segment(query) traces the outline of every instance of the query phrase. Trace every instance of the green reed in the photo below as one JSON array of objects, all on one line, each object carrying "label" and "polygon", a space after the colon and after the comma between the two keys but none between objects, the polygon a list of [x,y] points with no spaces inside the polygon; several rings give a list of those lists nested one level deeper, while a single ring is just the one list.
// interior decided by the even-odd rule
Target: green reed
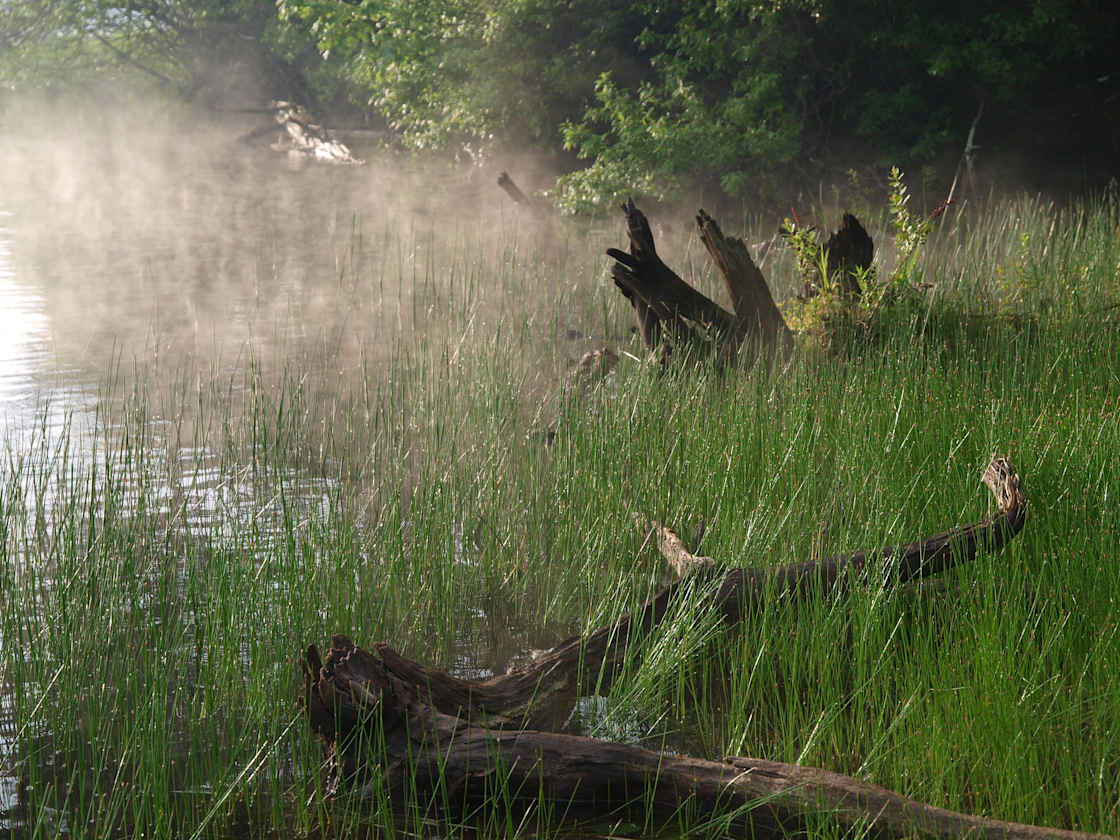
[{"label": "green reed", "polygon": [[[496,776],[492,810],[461,824],[427,801],[394,802],[377,786],[324,801],[325,767],[299,715],[299,650],[341,631],[365,645],[382,639],[425,664],[471,675],[505,667],[569,634],[610,623],[654,593],[665,578],[658,556],[629,520],[636,509],[685,533],[703,518],[701,552],[729,565],[771,565],[905,541],[983,516],[991,508],[978,476],[992,453],[1007,453],[1026,478],[1028,527],[1009,548],[904,592],[875,574],[796,606],[770,601],[737,627],[722,627],[698,585],[647,638],[638,639],[608,701],[585,715],[586,732],[714,758],[737,753],[828,767],[942,806],[1007,819],[1119,833],[1120,638],[1114,613],[1120,586],[1114,555],[1118,377],[1116,205],[1104,201],[1062,209],[1024,199],[949,221],[931,240],[920,267],[931,286],[924,306],[837,354],[796,357],[788,367],[723,370],[685,360],[661,374],[629,333],[629,315],[597,255],[622,232],[573,229],[541,251],[534,231],[374,234],[355,222],[332,281],[357,308],[336,328],[300,341],[288,359],[247,353],[234,373],[167,363],[114,369],[91,423],[12,437],[0,492],[2,677],[14,715],[3,763],[24,788],[16,835],[113,837],[352,836],[399,833],[535,836],[563,831],[548,810],[517,814],[517,792]],[[626,351],[618,371],[597,385],[567,385],[568,361],[604,342]],[[691,814],[672,830],[719,835],[720,819]],[[657,826],[617,824],[614,833],[643,833]]]}]

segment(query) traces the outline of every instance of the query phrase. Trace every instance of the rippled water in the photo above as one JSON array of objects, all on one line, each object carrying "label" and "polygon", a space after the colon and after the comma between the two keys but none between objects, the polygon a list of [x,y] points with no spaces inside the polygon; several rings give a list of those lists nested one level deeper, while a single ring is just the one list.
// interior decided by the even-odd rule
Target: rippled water
[{"label": "rippled water", "polygon": [[85,413],[90,406],[90,383],[67,375],[68,371],[60,367],[54,355],[54,337],[43,291],[17,274],[13,261],[13,235],[10,226],[12,211],[0,209],[0,414],[8,431],[23,430],[45,419],[48,426],[56,427],[69,415]]}]

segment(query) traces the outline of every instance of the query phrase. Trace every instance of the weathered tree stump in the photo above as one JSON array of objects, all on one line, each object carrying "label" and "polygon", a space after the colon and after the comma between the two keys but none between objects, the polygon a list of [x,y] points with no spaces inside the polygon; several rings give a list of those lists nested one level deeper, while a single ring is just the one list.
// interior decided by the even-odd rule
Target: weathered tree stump
[{"label": "weathered tree stump", "polygon": [[[844,293],[854,298],[862,294],[858,275],[872,266],[875,247],[871,238],[857,218],[849,213],[844,213],[839,229],[830,235],[823,247],[826,269],[831,283],[838,284]],[[805,300],[820,293],[822,282],[819,267],[814,266],[808,276],[804,276],[804,286],[800,299]]]},{"label": "weathered tree stump", "polygon": [[[714,219],[701,208],[696,218],[700,236],[722,277],[730,297],[734,315],[687,284],[658,257],[646,216],[630,201],[623,205],[630,244],[629,253],[613,248],[606,253],[616,261],[611,273],[616,285],[633,306],[642,341],[649,350],[660,350],[663,366],[674,345],[697,342],[696,325],[714,334],[723,359],[734,358],[746,342],[751,360],[762,354],[787,353],[793,349],[793,335],[784,319],[763,276],[742,239],[725,236]],[[840,229],[831,235],[823,249],[827,255],[826,272],[851,296],[860,294],[859,274],[871,266],[874,250],[873,241],[853,214],[845,213]],[[821,281],[819,266],[807,267],[802,300],[820,292]]]},{"label": "weathered tree stump", "polygon": [[613,282],[632,303],[644,345],[655,351],[667,337],[674,344],[696,341],[697,336],[688,322],[714,333],[723,358],[735,358],[745,341],[750,344],[752,359],[763,352],[789,352],[793,346],[793,337],[761,273],[741,238],[725,237],[715,220],[701,209],[696,218],[701,237],[727,287],[735,314],[730,313],[685,282],[663,262],[657,254],[648,220],[631,199],[623,208],[627,221],[629,253],[609,248],[606,253],[616,261],[612,269]]},{"label": "weathered tree stump", "polygon": [[719,570],[710,558],[696,558],[667,528],[658,532],[662,551],[685,577],[615,624],[561,644],[529,666],[485,681],[461,680],[406,659],[382,643],[365,652],[344,636],[336,636],[324,661],[315,645],[304,652],[305,706],[312,730],[321,738],[340,778],[359,783],[376,775],[400,801],[428,801],[461,813],[492,803],[496,783],[506,805],[520,809],[545,805],[566,816],[605,817],[635,809],[665,818],[689,806],[703,813],[730,814],[755,834],[777,837],[801,830],[821,814],[850,828],[864,823],[882,837],[955,837],[970,834],[995,838],[1080,838],[1088,835],[967,816],[928,806],[875,786],[830,772],[745,757],[709,762],[573,736],[537,731],[537,726],[558,727],[584,684],[608,691],[634,633],[646,632],[661,620],[672,601],[682,595],[682,586],[702,574],[715,575],[714,605],[727,621],[739,621],[766,598],[798,598],[845,583],[866,570],[889,574],[900,583],[932,575],[1007,544],[1025,525],[1025,502],[1018,477],[1005,458],[994,458],[982,476],[996,498],[997,515],[904,546],[775,568]]},{"label": "weathered tree stump", "polygon": [[630,200],[622,209],[626,214],[630,253],[611,248],[606,253],[616,261],[612,269],[612,279],[634,308],[640,332],[647,349],[658,350],[665,336],[675,344],[696,341],[697,337],[687,321],[715,332],[728,355],[737,353],[744,337],[743,322],[685,282],[662,261],[657,253],[651,229],[644,214]]},{"label": "weathered tree stump", "polygon": [[736,314],[736,333],[739,342],[752,337],[763,348],[778,348],[787,353],[793,349],[793,336],[775,302],[761,271],[752,259],[746,245],[741,238],[725,237],[714,219],[701,208],[696,219],[701,238],[725,282]]}]

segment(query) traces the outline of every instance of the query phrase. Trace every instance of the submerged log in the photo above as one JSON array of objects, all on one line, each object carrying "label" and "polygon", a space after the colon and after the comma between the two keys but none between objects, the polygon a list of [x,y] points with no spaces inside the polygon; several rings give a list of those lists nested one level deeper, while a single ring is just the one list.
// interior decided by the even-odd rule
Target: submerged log
[{"label": "submerged log", "polygon": [[399,802],[414,802],[431,809],[425,816],[458,816],[500,806],[520,815],[534,809],[568,818],[612,818],[628,815],[661,823],[691,811],[698,816],[725,817],[755,837],[784,838],[824,825],[870,832],[880,838],[945,838],[970,836],[1006,840],[1083,840],[1094,835],[965,815],[928,805],[866,782],[821,769],[741,757],[712,762],[581,737],[534,731],[501,731],[478,726],[432,708],[418,685],[399,679],[380,658],[358,648],[345,636],[335,636],[325,661],[313,645],[304,653],[305,705],[311,728],[324,742],[335,763],[338,778],[359,784],[376,779],[378,789]]},{"label": "submerged log", "polygon": [[1025,522],[1025,502],[1019,478],[1006,458],[997,457],[985,468],[982,479],[994,495],[999,512],[994,516],[901,546],[776,567],[750,568],[722,568],[711,562],[682,566],[688,576],[665,587],[634,613],[624,615],[619,621],[583,636],[574,636],[536,657],[532,663],[486,680],[463,680],[408,659],[384,643],[376,643],[369,653],[391,677],[414,687],[425,703],[441,712],[486,726],[532,729],[558,729],[568,717],[580,693],[590,687],[605,695],[625,662],[630,641],[649,632],[681,596],[697,583],[710,583],[710,605],[729,623],[738,622],[768,599],[801,599],[851,582],[860,573],[886,574],[899,584],[935,575],[974,558],[980,553],[998,551],[1020,532]]}]

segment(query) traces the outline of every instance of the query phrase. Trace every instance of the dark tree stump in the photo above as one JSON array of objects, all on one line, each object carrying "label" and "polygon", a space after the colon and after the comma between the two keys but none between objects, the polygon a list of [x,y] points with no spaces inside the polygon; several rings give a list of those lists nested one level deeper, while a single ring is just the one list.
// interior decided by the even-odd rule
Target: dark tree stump
[{"label": "dark tree stump", "polygon": [[[849,213],[844,213],[840,228],[830,235],[823,248],[827,258],[826,267],[831,282],[838,284],[845,293],[852,297],[859,297],[862,292],[858,278],[859,273],[871,267],[874,254],[873,241],[857,218]],[[821,280],[819,268],[814,267],[812,276],[804,277],[805,284],[801,299],[806,300],[820,292]]]},{"label": "dark tree stump", "polygon": [[734,316],[685,282],[663,262],[657,254],[651,229],[644,214],[630,200],[623,208],[627,218],[627,228],[630,244],[628,253],[613,248],[606,251],[616,262],[612,269],[612,277],[616,285],[634,306],[638,325],[647,348],[655,350],[666,334],[677,343],[696,340],[696,336],[686,321],[716,332],[722,342],[737,351],[741,338],[738,322]]}]

